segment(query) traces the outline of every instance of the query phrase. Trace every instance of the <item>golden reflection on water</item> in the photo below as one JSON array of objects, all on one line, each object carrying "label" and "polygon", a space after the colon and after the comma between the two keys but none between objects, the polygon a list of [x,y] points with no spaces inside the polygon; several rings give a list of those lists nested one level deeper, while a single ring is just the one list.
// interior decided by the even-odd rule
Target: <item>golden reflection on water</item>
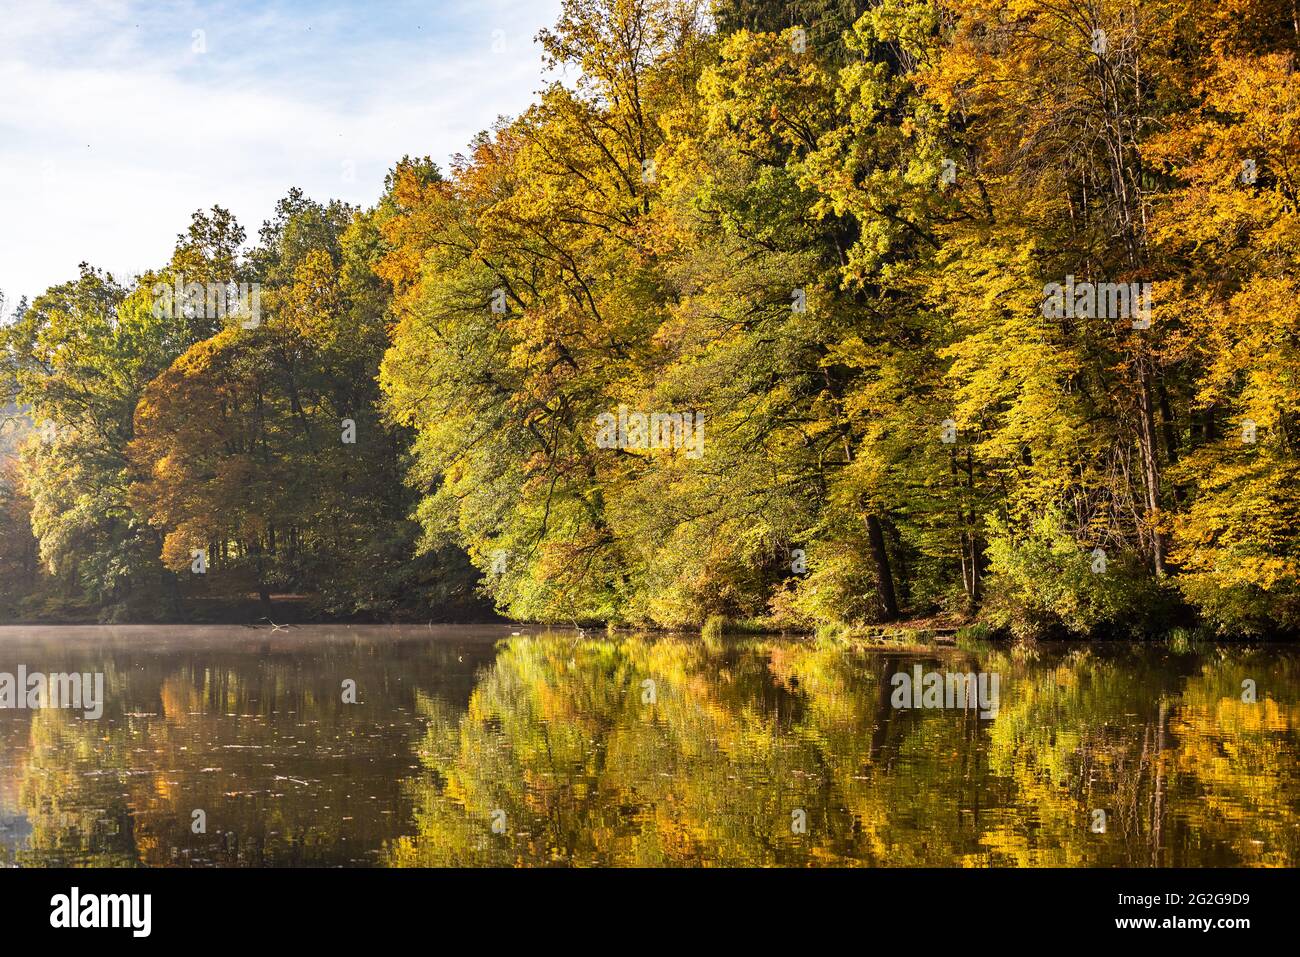
[{"label": "golden reflection on water", "polygon": [[[196,628],[0,629],[0,671],[103,671],[108,694],[101,721],[63,710],[0,710],[0,863],[23,865],[261,866],[266,865],[1004,866],[1295,865],[1299,862],[1300,653],[1279,646],[1210,648],[1180,655],[1160,646],[1044,647],[1029,657],[991,646],[911,651],[860,649],[809,639],[758,638],[707,644],[689,637],[593,637],[508,627]],[[992,720],[962,709],[898,709],[891,702],[891,676],[922,669],[999,674],[1000,702]],[[344,704],[341,685],[355,680],[358,703]],[[1258,701],[1242,702],[1244,680],[1256,682]],[[1096,810],[1105,811],[1105,833],[1092,830]],[[195,810],[204,811],[206,831],[195,834]]]}]

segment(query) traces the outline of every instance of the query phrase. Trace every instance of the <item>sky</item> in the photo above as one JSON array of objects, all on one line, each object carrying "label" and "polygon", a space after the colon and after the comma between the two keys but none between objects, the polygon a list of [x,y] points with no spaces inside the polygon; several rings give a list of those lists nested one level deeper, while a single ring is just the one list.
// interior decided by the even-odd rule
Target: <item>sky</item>
[{"label": "sky", "polygon": [[122,276],[164,265],[194,210],[220,204],[233,212],[251,239],[292,185],[321,201],[336,198],[367,207],[379,197],[385,174],[403,155],[430,156],[442,166],[499,116],[519,114],[546,82],[535,33],[556,20],[561,0],[386,0],[251,2],[138,2],[127,0],[0,0],[0,287],[9,313],[23,294],[32,299],[50,286],[74,278],[82,260]]}]

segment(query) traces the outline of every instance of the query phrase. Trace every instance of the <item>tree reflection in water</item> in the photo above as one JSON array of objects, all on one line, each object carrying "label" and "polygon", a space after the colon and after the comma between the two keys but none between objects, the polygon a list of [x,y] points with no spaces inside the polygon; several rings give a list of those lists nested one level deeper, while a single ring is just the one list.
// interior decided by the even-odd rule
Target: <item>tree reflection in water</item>
[{"label": "tree reflection in water", "polygon": [[[1025,866],[1294,865],[1300,860],[1297,833],[1300,658],[1287,648],[1213,649],[1183,655],[1150,646],[1043,647],[1037,656],[1016,656],[998,647],[914,651],[865,649],[807,639],[755,639],[706,643],[687,637],[580,637],[564,632],[509,636],[510,628],[299,628],[289,637],[244,629],[196,629],[188,635],[8,636],[0,665],[105,671],[108,701],[100,722],[59,710],[0,712],[0,862],[26,865],[258,866],[267,865]],[[962,710],[895,710],[890,703],[890,676],[919,664],[927,670],[982,671],[1001,675],[1001,707],[992,721]],[[348,677],[358,682],[359,704],[343,704],[339,688]],[[1258,703],[1240,700],[1247,677],[1260,689]],[[1106,811],[1106,833],[1090,831],[1091,813]],[[206,811],[206,833],[191,831],[193,810]],[[806,834],[791,829],[795,810],[806,812]]]}]

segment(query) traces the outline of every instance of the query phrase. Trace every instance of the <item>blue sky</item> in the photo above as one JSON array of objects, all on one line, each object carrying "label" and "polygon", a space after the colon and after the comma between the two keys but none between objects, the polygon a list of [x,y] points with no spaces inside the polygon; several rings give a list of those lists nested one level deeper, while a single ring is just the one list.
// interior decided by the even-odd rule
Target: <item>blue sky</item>
[{"label": "blue sky", "polygon": [[163,264],[193,210],[221,204],[234,212],[251,237],[287,188],[297,185],[317,199],[337,198],[367,206],[377,197],[386,171],[402,154],[429,155],[442,164],[499,115],[517,115],[545,82],[535,32],[555,20],[561,0],[428,0],[424,2],[135,2],[127,0],[0,0],[0,286],[10,310],[22,294],[33,297],[52,284],[74,277],[80,260],[124,274]]}]

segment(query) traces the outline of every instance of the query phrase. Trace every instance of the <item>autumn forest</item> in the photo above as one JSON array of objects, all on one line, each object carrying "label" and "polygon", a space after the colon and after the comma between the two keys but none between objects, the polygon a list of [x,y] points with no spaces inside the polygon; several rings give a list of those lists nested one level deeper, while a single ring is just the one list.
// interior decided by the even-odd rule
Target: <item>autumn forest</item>
[{"label": "autumn forest", "polygon": [[843,629],[923,619],[970,623],[1013,637],[1157,636],[1178,628],[1225,635],[1287,636],[1300,629],[1300,15],[1296,0],[1157,0],[1073,3],[1003,0],[566,0],[559,21],[538,36],[550,69],[528,111],[493,123],[448,164],[397,156],[375,204],[362,209],[290,188],[254,236],[219,203],[192,215],[167,263],[127,278],[91,265],[30,301],[0,301],[0,621],[207,621],[237,606],[271,618],[290,599],[312,617],[375,620],[510,620],[671,628]]}]

